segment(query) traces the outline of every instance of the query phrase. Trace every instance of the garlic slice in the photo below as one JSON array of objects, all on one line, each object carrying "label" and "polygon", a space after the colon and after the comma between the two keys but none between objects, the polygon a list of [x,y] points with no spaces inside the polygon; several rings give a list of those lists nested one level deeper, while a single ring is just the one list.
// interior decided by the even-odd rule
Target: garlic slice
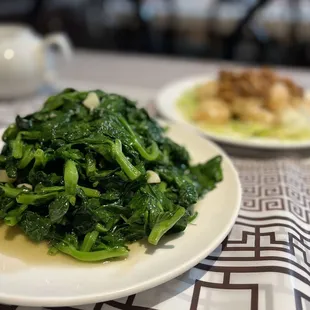
[{"label": "garlic slice", "polygon": [[90,92],[87,96],[83,102],[83,105],[92,111],[94,109],[99,106],[100,102],[98,97],[96,93],[94,92]]},{"label": "garlic slice", "polygon": [[18,184],[17,187],[18,188],[25,187],[31,190],[33,189],[32,185],[27,183],[20,183],[22,184]]},{"label": "garlic slice", "polygon": [[147,176],[147,183],[150,184],[156,184],[161,182],[161,180],[159,176],[155,171],[149,170],[147,172],[146,170]]},{"label": "garlic slice", "polygon": [[15,181],[15,179],[13,178],[11,178],[7,175],[6,170],[0,170],[0,182],[9,183],[11,183]]}]

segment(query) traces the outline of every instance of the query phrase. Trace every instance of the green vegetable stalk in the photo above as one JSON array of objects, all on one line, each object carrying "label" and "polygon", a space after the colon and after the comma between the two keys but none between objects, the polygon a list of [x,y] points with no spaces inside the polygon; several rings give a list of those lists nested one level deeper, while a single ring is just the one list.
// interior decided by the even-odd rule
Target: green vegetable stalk
[{"label": "green vegetable stalk", "polygon": [[148,241],[150,244],[157,245],[159,241],[166,232],[170,229],[183,217],[185,213],[185,209],[183,208],[178,208],[172,216],[167,219],[165,219],[156,223],[151,232],[148,238]]},{"label": "green vegetable stalk", "polygon": [[114,144],[112,147],[112,153],[116,160],[119,165],[129,178],[130,180],[134,180],[138,178],[140,175],[140,171],[135,168],[129,161],[123,153],[122,150],[122,144],[120,140],[116,139]]},{"label": "green vegetable stalk", "polygon": [[78,179],[79,177],[75,162],[71,160],[69,160],[65,162],[64,172],[65,192],[72,197],[70,199],[71,204],[75,205],[75,198],[77,187]]},{"label": "green vegetable stalk", "polygon": [[60,244],[56,246],[58,250],[78,260],[88,262],[94,262],[101,261],[113,258],[122,257],[126,257],[128,254],[128,250],[124,247],[113,248],[109,250],[105,250],[89,252],[78,251],[72,246],[70,245]]}]

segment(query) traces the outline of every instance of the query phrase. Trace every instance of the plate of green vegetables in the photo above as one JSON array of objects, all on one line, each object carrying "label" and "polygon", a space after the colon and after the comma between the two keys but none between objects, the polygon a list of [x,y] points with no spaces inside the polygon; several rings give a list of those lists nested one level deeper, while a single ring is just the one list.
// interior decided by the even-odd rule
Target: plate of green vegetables
[{"label": "plate of green vegetables", "polygon": [[14,123],[3,131],[0,161],[0,303],[30,306],[54,306],[77,305],[119,298],[142,291],[170,280],[191,268],[213,251],[229,232],[237,216],[240,205],[241,190],[238,176],[230,160],[217,146],[181,125],[169,124],[160,124],[128,98],[98,90],[88,91],[77,91],[69,88],[56,95],[49,97],[38,112],[23,117],[17,116]]}]

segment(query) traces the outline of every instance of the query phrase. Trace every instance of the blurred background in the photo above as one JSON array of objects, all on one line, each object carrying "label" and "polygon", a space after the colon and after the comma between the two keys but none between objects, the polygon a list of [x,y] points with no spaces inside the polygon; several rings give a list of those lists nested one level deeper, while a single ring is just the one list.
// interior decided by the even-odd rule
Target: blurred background
[{"label": "blurred background", "polygon": [[0,0],[0,22],[19,22],[31,25],[41,34],[57,31],[63,31],[67,33],[76,47],[91,49],[167,55],[178,57],[187,57],[204,59],[235,60],[250,63],[283,65],[310,66],[310,1],[303,0],[125,0]]}]

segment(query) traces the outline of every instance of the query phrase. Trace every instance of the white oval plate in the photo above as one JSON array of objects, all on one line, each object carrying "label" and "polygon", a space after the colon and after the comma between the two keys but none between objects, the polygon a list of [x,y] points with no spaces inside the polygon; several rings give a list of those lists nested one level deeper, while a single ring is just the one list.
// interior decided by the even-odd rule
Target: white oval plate
[{"label": "white oval plate", "polygon": [[[86,304],[114,299],[134,294],[161,284],[180,275],[208,256],[220,243],[230,231],[236,219],[239,210],[241,198],[241,187],[237,173],[232,163],[222,150],[212,143],[180,125],[171,125],[168,134],[173,140],[187,147],[192,157],[194,163],[205,161],[219,154],[223,156],[223,171],[224,179],[218,187],[197,204],[198,216],[194,224],[188,226],[185,233],[164,239],[157,248],[152,247],[136,246],[127,260],[110,262],[102,264],[75,263],[69,259],[57,264],[46,263],[32,264],[30,260],[24,261],[16,254],[8,255],[6,251],[1,251],[1,245],[4,240],[0,240],[0,303],[28,306],[68,306]],[[36,260],[36,246],[32,246],[34,261]],[[48,257],[48,261],[57,260],[57,257]],[[14,248],[15,239],[9,241]]]},{"label": "white oval plate", "polygon": [[170,120],[184,124],[194,129],[200,133],[216,141],[233,145],[245,147],[269,149],[302,149],[310,147],[310,140],[300,141],[293,141],[289,140],[285,141],[277,139],[265,138],[245,138],[227,135],[223,135],[208,131],[204,131],[197,126],[185,119],[177,107],[177,102],[184,92],[191,89],[199,84],[215,79],[217,77],[208,75],[206,76],[195,76],[173,82],[162,88],[157,95],[156,100],[156,106],[161,115]]}]

